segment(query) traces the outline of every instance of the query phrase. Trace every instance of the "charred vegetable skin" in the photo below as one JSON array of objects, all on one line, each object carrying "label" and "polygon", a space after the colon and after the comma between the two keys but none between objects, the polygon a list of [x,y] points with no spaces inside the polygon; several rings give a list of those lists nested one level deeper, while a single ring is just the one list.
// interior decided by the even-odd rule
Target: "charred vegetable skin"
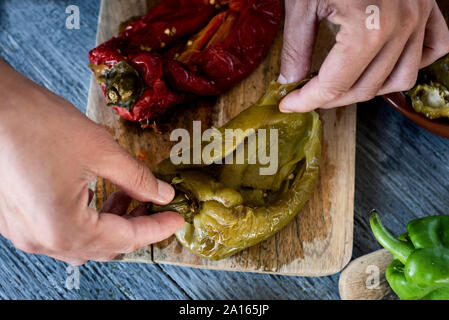
[{"label": "charred vegetable skin", "polygon": [[[314,112],[303,114],[285,114],[278,111],[278,104],[281,98],[299,84],[283,85],[272,83],[266,94],[256,103],[241,113],[216,131],[223,137],[226,129],[242,129],[231,150],[223,144],[221,150],[210,159],[210,164],[204,163],[200,165],[173,165],[169,158],[158,165],[154,172],[159,178],[172,183],[177,191],[177,195],[172,203],[164,207],[148,204],[148,212],[174,210],[182,214],[187,219],[184,228],[177,233],[176,237],[183,246],[202,257],[216,260],[226,257],[266,239],[284,227],[300,210],[311,196],[318,176],[321,148],[321,124],[318,114]],[[273,175],[260,175],[259,168],[264,167],[260,163],[248,164],[248,159],[255,154],[248,154],[250,139],[247,129],[278,129],[278,171]],[[238,149],[246,151],[245,164],[215,164],[217,160],[223,159],[228,155],[236,153]]]},{"label": "charred vegetable skin", "polygon": [[281,0],[163,0],[146,15],[136,21],[129,23],[121,34],[89,52],[90,66],[102,88],[108,101],[123,118],[133,121],[141,121],[158,118],[170,108],[198,95],[217,95],[226,91],[253,71],[267,54],[277,32],[281,16]]},{"label": "charred vegetable skin", "polygon": [[373,212],[370,218],[371,228],[376,238],[382,246],[391,252],[395,260],[388,267],[386,273],[386,279],[393,290],[401,299],[408,300],[449,300],[449,216],[432,216],[414,220],[408,223],[406,233],[396,238],[383,226],[377,213]]}]

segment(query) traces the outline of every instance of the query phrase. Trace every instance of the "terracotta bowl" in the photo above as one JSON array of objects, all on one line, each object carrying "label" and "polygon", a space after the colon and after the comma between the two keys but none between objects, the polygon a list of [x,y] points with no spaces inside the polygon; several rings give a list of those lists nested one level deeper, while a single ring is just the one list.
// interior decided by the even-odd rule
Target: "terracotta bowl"
[{"label": "terracotta bowl", "polygon": [[408,118],[413,122],[422,128],[432,133],[445,138],[449,138],[449,120],[442,119],[432,120],[429,119],[414,110],[412,106],[410,101],[405,94],[401,92],[400,92],[390,94],[382,96],[389,104],[391,106],[399,112]]}]

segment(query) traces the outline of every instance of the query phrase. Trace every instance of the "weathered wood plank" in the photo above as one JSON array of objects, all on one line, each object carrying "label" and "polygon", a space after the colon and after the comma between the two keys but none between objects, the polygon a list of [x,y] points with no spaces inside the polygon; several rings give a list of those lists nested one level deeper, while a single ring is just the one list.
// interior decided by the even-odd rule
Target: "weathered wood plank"
[{"label": "weathered wood plank", "polygon": [[55,260],[44,256],[27,254],[21,252],[12,247],[8,241],[0,237],[0,299],[187,299],[191,298],[180,287],[155,265],[113,263],[100,263],[90,262],[80,267],[80,286],[79,290],[74,289],[70,290],[66,288],[65,283],[69,274],[66,272],[67,264]]}]

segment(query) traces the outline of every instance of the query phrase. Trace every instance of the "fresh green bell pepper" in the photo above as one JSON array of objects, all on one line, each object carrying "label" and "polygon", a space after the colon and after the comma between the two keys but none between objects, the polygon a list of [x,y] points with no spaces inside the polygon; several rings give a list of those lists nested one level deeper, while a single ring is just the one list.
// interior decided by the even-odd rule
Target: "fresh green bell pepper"
[{"label": "fresh green bell pepper", "polygon": [[[179,242],[188,249],[202,257],[216,260],[226,257],[266,239],[280,230],[297,214],[311,196],[318,176],[321,148],[321,122],[316,112],[282,114],[278,108],[279,101],[290,91],[298,87],[301,83],[283,85],[273,82],[265,95],[254,104],[219,129],[215,132],[225,138],[226,129],[234,129],[236,135],[231,144],[226,144],[224,138],[218,152],[214,152],[207,163],[202,159],[202,164],[174,164],[169,158],[157,165],[154,171],[157,177],[173,184],[177,192],[175,199],[167,207],[148,204],[147,208],[150,213],[171,210],[179,212],[186,220],[185,227],[175,234]],[[274,174],[262,175],[260,169],[266,167],[257,156],[259,145],[252,148],[251,129],[277,129],[278,135],[278,167]],[[244,163],[236,164],[225,164],[222,160],[242,150],[245,155]],[[267,146],[269,155],[272,147],[270,142]]]},{"label": "fresh green bell pepper", "polygon": [[393,290],[401,299],[408,300],[449,300],[449,216],[432,216],[414,220],[408,223],[407,228],[407,233],[396,238],[385,228],[381,222],[378,214],[374,211],[370,217],[370,223],[372,231],[374,235],[381,245],[392,253],[394,259],[387,269],[386,274],[386,279]]}]

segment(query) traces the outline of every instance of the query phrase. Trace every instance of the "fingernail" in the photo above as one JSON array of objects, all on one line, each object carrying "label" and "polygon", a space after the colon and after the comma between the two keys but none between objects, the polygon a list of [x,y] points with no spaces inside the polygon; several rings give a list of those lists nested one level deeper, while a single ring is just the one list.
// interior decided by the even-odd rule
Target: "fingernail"
[{"label": "fingernail", "polygon": [[280,112],[285,113],[291,113],[295,110],[293,110],[287,106],[285,102],[284,104],[285,97],[284,100],[282,100],[279,106],[279,108]]},{"label": "fingernail", "polygon": [[293,111],[286,109],[280,109],[280,112],[283,113],[290,114],[288,113],[293,113]]},{"label": "fingernail", "polygon": [[164,181],[158,180],[158,193],[162,200],[168,203],[169,202],[174,198],[174,190],[172,186]]},{"label": "fingernail", "polygon": [[281,74],[280,74],[278,78],[277,82],[281,84],[286,84],[288,83],[286,78]]},{"label": "fingernail", "polygon": [[281,84],[288,84],[299,81],[301,79],[295,78],[297,77],[292,77],[286,78],[284,75],[280,74],[278,78],[277,82]]}]

